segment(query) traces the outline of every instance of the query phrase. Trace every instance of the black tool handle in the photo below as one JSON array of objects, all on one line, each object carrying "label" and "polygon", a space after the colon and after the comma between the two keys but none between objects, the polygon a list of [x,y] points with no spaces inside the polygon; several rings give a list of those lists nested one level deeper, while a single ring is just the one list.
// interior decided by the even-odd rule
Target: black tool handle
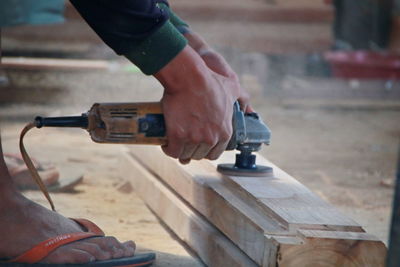
[{"label": "black tool handle", "polygon": [[59,117],[41,117],[39,116],[35,118],[35,124],[37,128],[46,127],[72,127],[88,129],[88,119],[86,115],[81,116]]}]

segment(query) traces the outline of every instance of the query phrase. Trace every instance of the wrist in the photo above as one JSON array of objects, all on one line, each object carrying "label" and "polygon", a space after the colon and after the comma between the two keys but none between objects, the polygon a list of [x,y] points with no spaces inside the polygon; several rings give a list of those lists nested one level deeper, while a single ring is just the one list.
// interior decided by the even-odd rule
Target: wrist
[{"label": "wrist", "polygon": [[204,62],[198,54],[190,46],[186,46],[180,53],[158,72],[153,76],[164,86],[165,92],[170,94],[177,93],[183,90],[190,90],[205,80],[204,75],[208,74],[207,68]]}]

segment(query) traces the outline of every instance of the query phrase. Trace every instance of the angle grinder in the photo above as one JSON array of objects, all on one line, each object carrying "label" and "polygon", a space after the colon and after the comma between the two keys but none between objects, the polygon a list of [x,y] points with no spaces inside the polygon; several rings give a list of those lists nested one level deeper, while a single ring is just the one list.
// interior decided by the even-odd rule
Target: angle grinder
[{"label": "angle grinder", "polygon": [[[162,107],[160,102],[153,102],[149,103],[95,103],[88,112],[84,113],[80,116],[64,117],[35,117],[34,124],[37,128],[46,127],[76,127],[86,129],[94,142],[103,143],[126,144],[143,144],[162,145],[166,144],[166,130]],[[226,175],[247,176],[265,176],[272,174],[272,168],[265,166],[256,165],[256,156],[252,153],[261,149],[263,143],[269,145],[271,133],[269,129],[260,118],[257,113],[245,113],[240,110],[239,102],[235,102],[232,122],[233,124],[233,133],[226,150],[237,150],[241,152],[236,155],[236,159],[234,164],[222,164],[218,165],[218,171]]]}]

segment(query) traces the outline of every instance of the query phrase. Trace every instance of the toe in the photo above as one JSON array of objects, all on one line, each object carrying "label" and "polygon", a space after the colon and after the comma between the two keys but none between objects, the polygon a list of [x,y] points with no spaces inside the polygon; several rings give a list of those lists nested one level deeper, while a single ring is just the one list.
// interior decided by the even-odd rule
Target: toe
[{"label": "toe", "polygon": [[100,246],[102,250],[107,251],[111,253],[112,258],[120,258],[124,256],[125,252],[125,248],[115,237],[109,236],[105,236],[107,237],[96,238],[90,239],[90,242],[94,242]]},{"label": "toe", "polygon": [[130,257],[134,255],[136,248],[136,244],[132,241],[127,241],[122,244],[124,248],[124,257]]},{"label": "toe", "polygon": [[124,257],[125,252],[123,248],[118,247],[114,247],[113,249],[113,253],[112,254],[114,259],[116,259]]},{"label": "toe", "polygon": [[76,242],[69,245],[76,249],[82,250],[88,253],[93,256],[94,256],[97,261],[102,260],[107,260],[112,258],[112,257],[111,253],[107,251],[102,249],[98,244],[94,243],[89,240],[84,240],[86,241]]},{"label": "toe", "polygon": [[61,264],[65,263],[74,264],[82,264],[91,262],[95,261],[95,257],[89,253],[83,250],[72,248],[65,246],[66,247],[61,247],[47,256],[47,257],[43,259],[42,263]]}]

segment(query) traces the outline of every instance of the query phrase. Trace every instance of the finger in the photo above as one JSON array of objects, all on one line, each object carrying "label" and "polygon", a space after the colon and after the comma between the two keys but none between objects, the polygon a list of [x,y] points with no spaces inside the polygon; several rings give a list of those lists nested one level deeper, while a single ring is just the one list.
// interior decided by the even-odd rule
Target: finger
[{"label": "finger", "polygon": [[185,144],[185,145],[182,152],[179,156],[179,159],[184,161],[192,158],[192,156],[198,147],[200,145],[196,144],[188,143],[189,144]]},{"label": "finger", "polygon": [[230,67],[226,62],[223,57],[214,51],[210,50],[204,52],[203,51],[201,56],[204,61],[208,67],[209,68],[213,71],[219,74],[224,76],[229,77],[232,71],[231,71]]},{"label": "finger", "polygon": [[194,153],[193,152],[192,158],[196,160],[200,160],[206,157],[213,147],[214,146],[204,143],[203,143],[199,145]]},{"label": "finger", "polygon": [[220,155],[224,152],[227,146],[229,141],[227,142],[220,142],[212,149],[211,150],[206,157],[206,158],[210,160],[214,160],[218,159]]},{"label": "finger", "polygon": [[245,113],[252,113],[256,112],[254,108],[250,105],[248,105],[245,110]]},{"label": "finger", "polygon": [[240,110],[245,111],[247,107],[247,103],[242,100],[239,98],[238,100],[240,108]]},{"label": "finger", "polygon": [[163,146],[162,147],[163,152],[167,155],[174,158],[180,158],[178,157],[182,154],[184,147],[183,143],[177,141],[177,140],[173,138],[168,140],[168,144]]},{"label": "finger", "polygon": [[190,163],[191,161],[191,159],[179,159],[179,162],[184,165],[186,165]]},{"label": "finger", "polygon": [[240,106],[240,109],[245,112],[247,109],[249,105],[249,101],[247,97],[239,97],[238,101]]}]

